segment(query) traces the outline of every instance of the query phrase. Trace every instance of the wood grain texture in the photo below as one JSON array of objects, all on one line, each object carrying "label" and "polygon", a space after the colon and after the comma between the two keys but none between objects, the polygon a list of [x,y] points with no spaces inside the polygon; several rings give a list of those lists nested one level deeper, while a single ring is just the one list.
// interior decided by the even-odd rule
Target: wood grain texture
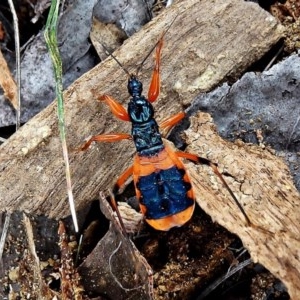
[{"label": "wood grain texture", "polygon": [[[128,40],[124,44],[115,54],[122,63],[132,72],[171,22],[178,16],[166,36],[162,56],[162,84],[161,95],[155,106],[158,121],[183,109],[199,92],[208,90],[230,76],[238,76],[250,65],[264,54],[282,35],[282,27],[278,25],[274,18],[255,4],[236,0],[224,0],[209,1],[188,0],[180,2],[165,11]],[[69,215],[64,168],[57,124],[56,104],[53,103],[25,125],[5,143],[1,146],[0,159],[0,210],[22,210],[34,213],[45,214],[51,217],[59,218]],[[97,101],[98,96],[105,93],[115,97],[125,104],[128,100],[126,85],[127,79],[123,72],[110,57],[104,61],[71,85],[64,93],[68,143],[70,149],[75,148],[91,135],[107,132],[130,132],[130,124],[115,120],[105,105]],[[111,186],[117,177],[130,163],[135,147],[128,141],[111,144],[105,143],[96,145],[84,153],[70,155],[70,160],[74,193],[77,209],[83,208],[87,203],[96,198],[99,191]],[[149,58],[139,76],[147,88],[153,65],[153,60]]]},{"label": "wood grain texture", "polygon": [[197,166],[190,163],[186,164],[190,173],[198,204],[215,221],[240,237],[244,245],[249,251],[253,260],[262,264],[271,272],[285,283],[292,299],[298,299],[300,292],[300,262],[299,258],[300,240],[300,195],[295,187],[288,168],[282,159],[274,155],[270,148],[263,149],[258,146],[244,143],[240,141],[233,143],[225,141],[217,134],[215,126],[209,114],[200,113],[195,117],[191,117],[191,127],[185,132],[188,146],[187,151],[209,159],[218,164],[220,170],[244,208],[248,216],[253,223],[270,232],[269,233],[247,226],[245,219],[228,193],[222,186],[219,180],[208,166]]}]

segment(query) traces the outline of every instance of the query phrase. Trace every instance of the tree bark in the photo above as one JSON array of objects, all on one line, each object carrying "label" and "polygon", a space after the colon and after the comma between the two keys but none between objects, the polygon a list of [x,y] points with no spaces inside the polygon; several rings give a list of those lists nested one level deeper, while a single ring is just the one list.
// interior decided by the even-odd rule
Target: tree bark
[{"label": "tree bark", "polygon": [[237,141],[233,143],[224,140],[217,134],[216,129],[209,114],[200,113],[195,117],[191,117],[191,126],[185,133],[188,146],[187,151],[206,158],[219,165],[219,169],[241,204],[251,221],[257,228],[249,227],[241,212],[212,170],[209,166],[186,163],[187,168],[191,176],[198,204],[215,221],[240,237],[244,245],[249,251],[253,260],[262,264],[272,273],[283,281],[287,286],[291,299],[298,299],[300,291],[300,262],[298,253],[300,248],[300,195],[294,185],[288,167],[282,159],[274,155],[274,151],[268,148],[264,149],[258,146]]}]

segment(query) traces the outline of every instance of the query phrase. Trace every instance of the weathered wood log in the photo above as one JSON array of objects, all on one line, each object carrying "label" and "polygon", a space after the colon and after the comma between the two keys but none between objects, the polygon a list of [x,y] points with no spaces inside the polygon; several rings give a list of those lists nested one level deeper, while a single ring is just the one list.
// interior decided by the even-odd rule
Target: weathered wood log
[{"label": "weathered wood log", "polygon": [[83,285],[89,288],[89,293],[105,295],[110,299],[152,299],[153,291],[153,272],[151,268],[132,242],[128,238],[123,235],[121,226],[116,218],[110,205],[106,199],[104,194],[100,192],[100,204],[101,210],[110,221],[110,225],[109,230],[84,261],[79,267],[79,271],[82,278]]},{"label": "weathered wood log", "polygon": [[[131,71],[135,71],[137,66],[143,59],[148,51],[157,41],[162,33],[173,20],[177,18],[166,35],[163,49],[161,70],[162,86],[160,99],[155,104],[157,119],[161,120],[181,110],[201,91],[207,91],[229,75],[237,76],[267,51],[282,35],[282,29],[272,17],[256,5],[235,0],[214,2],[193,0],[180,2],[164,12],[127,41],[115,54],[122,63]],[[24,126],[5,143],[1,146],[0,161],[0,210],[24,210],[33,213],[40,213],[59,218],[70,214],[66,197],[66,187],[61,149],[57,125],[56,106],[54,102]],[[128,100],[126,76],[113,59],[109,58],[76,81],[65,93],[65,104],[68,145],[72,149],[83,143],[84,139],[91,135],[106,132],[130,132],[129,124],[115,119],[104,104],[97,101],[98,96],[105,93],[113,96],[125,104]],[[111,144],[106,143],[100,144],[81,154],[71,154],[71,168],[76,205],[79,210],[88,202],[96,198],[99,191],[113,183],[118,174],[128,166],[135,149],[130,141]],[[141,79],[145,84],[145,91],[153,68],[153,60],[149,59],[141,72]]]},{"label": "weathered wood log", "polygon": [[300,195],[294,185],[288,167],[281,158],[275,156],[272,150],[262,148],[258,146],[237,141],[233,143],[225,141],[217,134],[216,129],[209,114],[201,113],[195,117],[191,117],[191,126],[185,133],[188,146],[187,151],[209,159],[218,164],[220,170],[240,202],[253,224],[260,227],[258,229],[247,226],[246,221],[238,208],[210,167],[204,165],[186,164],[188,168],[196,194],[197,201],[201,208],[209,214],[215,221],[240,237],[244,245],[249,251],[253,260],[262,264],[271,272],[285,283],[292,299],[298,299],[300,292],[300,262],[299,258],[300,236]]}]

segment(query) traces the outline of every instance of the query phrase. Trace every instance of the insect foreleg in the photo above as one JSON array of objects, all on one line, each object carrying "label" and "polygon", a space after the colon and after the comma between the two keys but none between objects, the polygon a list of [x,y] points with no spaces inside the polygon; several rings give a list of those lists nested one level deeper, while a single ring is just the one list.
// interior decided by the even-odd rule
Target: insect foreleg
[{"label": "insect foreleg", "polygon": [[112,97],[107,95],[103,95],[98,98],[100,102],[101,101],[104,101],[110,108],[110,109],[114,115],[115,116],[120,119],[124,121],[130,121],[129,116],[126,109]]},{"label": "insect foreleg", "polygon": [[152,77],[148,93],[148,99],[150,102],[154,102],[158,98],[160,90],[160,65],[161,51],[163,44],[163,36],[162,36],[159,41],[156,48],[155,59],[155,67],[153,71]]}]

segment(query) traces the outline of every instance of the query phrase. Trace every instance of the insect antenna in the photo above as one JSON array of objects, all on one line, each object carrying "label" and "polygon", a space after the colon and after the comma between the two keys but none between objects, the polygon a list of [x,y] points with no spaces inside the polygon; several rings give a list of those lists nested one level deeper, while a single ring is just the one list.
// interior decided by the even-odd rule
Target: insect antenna
[{"label": "insect antenna", "polygon": [[137,69],[136,74],[137,77],[140,70],[144,64],[145,62],[153,51],[164,37],[165,35],[169,30],[177,18],[179,14],[178,13],[175,17],[164,32],[162,34],[160,38],[154,45],[150,50]]},{"label": "insect antenna", "polygon": [[[147,57],[144,57],[143,61],[142,61],[137,69],[136,74],[137,77],[140,70],[144,64],[145,62],[156,47],[161,39],[158,41],[157,41],[151,49],[146,56]],[[163,34],[161,38],[165,35]]]},{"label": "insect antenna", "polygon": [[[145,62],[153,51],[157,46],[158,44],[163,38],[173,24],[176,19],[178,16],[178,14],[177,14],[168,27],[163,33],[160,38],[154,45],[150,50],[138,67],[136,72],[136,76],[138,76],[138,74]],[[109,56],[111,56],[121,68],[130,78],[131,76],[131,74],[129,72],[121,63],[106,46],[102,43],[100,43]]]},{"label": "insect antenna", "polygon": [[113,54],[105,45],[101,43],[102,46],[109,56],[111,56],[121,68],[130,78],[131,76],[131,74],[129,72],[121,63]]},{"label": "insect antenna", "polygon": [[[131,74],[129,72],[121,63],[113,54],[105,45],[101,43],[102,46],[109,56],[111,56],[121,68],[130,78],[131,76]],[[153,51],[159,42],[159,40],[151,49],[141,63],[136,72],[136,76],[137,76],[139,71],[147,59]]]}]

